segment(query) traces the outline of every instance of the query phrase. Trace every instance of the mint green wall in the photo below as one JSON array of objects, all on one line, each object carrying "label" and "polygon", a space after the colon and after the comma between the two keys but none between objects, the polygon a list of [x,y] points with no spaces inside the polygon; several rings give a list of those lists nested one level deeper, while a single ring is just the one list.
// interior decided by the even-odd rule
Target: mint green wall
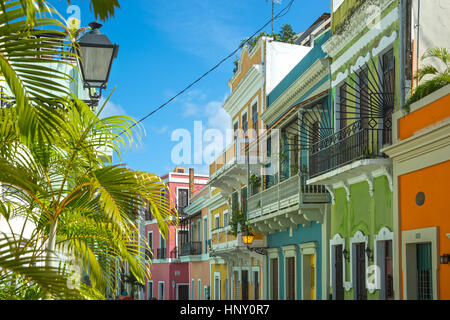
[{"label": "mint green wall", "polygon": [[[392,193],[390,190],[387,178],[384,176],[374,178],[374,196],[370,196],[368,183],[364,181],[350,186],[351,195],[349,203],[347,200],[347,195],[344,188],[335,189],[335,203],[332,207],[331,222],[331,239],[338,233],[346,240],[346,247],[349,248],[350,244],[350,239],[359,230],[369,237],[369,247],[373,250],[373,246],[374,234],[378,233],[382,227],[387,227],[393,231]],[[368,299],[379,299],[379,293],[377,289],[373,294],[368,293]],[[345,299],[353,300],[353,289],[345,292]],[[346,262],[346,282],[350,277],[350,262]]]}]

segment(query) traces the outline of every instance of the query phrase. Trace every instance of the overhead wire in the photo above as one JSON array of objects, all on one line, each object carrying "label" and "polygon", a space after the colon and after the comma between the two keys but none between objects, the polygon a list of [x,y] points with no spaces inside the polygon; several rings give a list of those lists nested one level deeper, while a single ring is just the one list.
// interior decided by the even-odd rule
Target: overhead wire
[{"label": "overhead wire", "polygon": [[[265,28],[273,21],[277,19],[282,17],[288,13],[294,1],[295,0],[291,0],[276,16],[274,16],[260,28],[248,38],[244,41],[242,41],[238,48],[237,48],[224,58],[194,81],[192,82],[182,90],[158,107],[139,120],[129,127],[127,129],[128,131],[151,116],[163,108],[175,99],[181,95],[188,90],[205,77],[234,55],[246,44],[258,34]],[[123,131],[118,135],[122,135],[122,134],[127,131]]]}]

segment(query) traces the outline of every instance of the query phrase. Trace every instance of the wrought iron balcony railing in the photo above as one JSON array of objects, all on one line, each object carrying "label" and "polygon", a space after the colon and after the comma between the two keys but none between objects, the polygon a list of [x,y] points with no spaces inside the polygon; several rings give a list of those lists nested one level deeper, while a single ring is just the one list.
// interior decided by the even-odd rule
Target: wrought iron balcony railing
[{"label": "wrought iron balcony railing", "polygon": [[315,177],[361,159],[365,159],[387,157],[380,151],[383,145],[392,143],[391,134],[391,122],[389,116],[384,119],[374,118],[369,119],[363,124],[362,120],[358,120],[334,134],[329,136],[313,145],[310,151],[309,162],[309,178]]},{"label": "wrought iron balcony railing", "polygon": [[188,241],[190,242],[183,243],[180,248],[179,254],[180,256],[193,255],[198,255],[202,254],[202,242],[198,241]]}]

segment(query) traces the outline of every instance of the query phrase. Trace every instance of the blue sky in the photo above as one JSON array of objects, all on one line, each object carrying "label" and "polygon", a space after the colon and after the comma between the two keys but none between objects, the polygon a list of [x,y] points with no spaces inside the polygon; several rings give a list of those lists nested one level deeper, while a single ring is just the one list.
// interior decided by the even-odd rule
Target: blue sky
[{"label": "blue sky", "polygon": [[[119,54],[113,65],[107,92],[102,95],[106,96],[115,87],[107,112],[111,114],[126,114],[138,120],[163,103],[213,66],[237,47],[241,40],[251,35],[271,18],[271,3],[263,0],[120,0],[121,9],[117,11],[115,17],[103,23],[102,32],[108,35],[112,42],[119,44]],[[123,151],[121,162],[133,169],[147,171],[161,175],[170,171],[177,165],[171,160],[172,149],[180,142],[171,140],[172,131],[181,128],[193,132],[194,121],[201,121],[204,129],[216,128],[222,131],[230,127],[229,117],[220,107],[229,94],[228,80],[232,77],[233,59],[230,59],[184,94],[150,117],[142,123],[145,133],[140,142]],[[330,12],[331,0],[295,0],[288,14],[276,21],[273,27],[277,33],[284,24],[291,24],[296,33],[308,28],[323,12]],[[81,23],[85,26],[94,19],[87,0],[72,0],[71,4],[80,6]],[[66,0],[49,0],[67,20],[70,16]],[[181,164],[186,168],[194,166],[198,173],[208,174],[208,165]],[[287,5],[290,0],[284,0],[274,8],[276,13]],[[270,24],[265,31],[271,32]],[[196,151],[192,150],[192,160]]]}]

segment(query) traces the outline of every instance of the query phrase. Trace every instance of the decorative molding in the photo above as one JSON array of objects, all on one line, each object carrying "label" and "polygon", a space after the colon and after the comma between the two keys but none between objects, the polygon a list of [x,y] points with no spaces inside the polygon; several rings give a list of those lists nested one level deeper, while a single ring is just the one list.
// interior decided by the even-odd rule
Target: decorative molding
[{"label": "decorative molding", "polygon": [[[341,55],[337,58],[333,60],[335,61],[331,64],[331,73],[334,74],[338,70],[358,52],[366,46],[372,41],[380,34],[390,26],[398,20],[398,7],[390,12],[379,22],[371,28],[361,37],[349,48]],[[329,55],[334,58],[338,51],[333,51],[333,53],[328,52]],[[333,36],[323,45],[326,46],[330,40],[336,36]],[[354,38],[354,36],[349,39],[349,41]]]},{"label": "decorative molding", "polygon": [[345,189],[347,197],[347,202],[350,202],[351,194],[350,185],[346,182],[343,183],[343,188]]},{"label": "decorative molding", "polygon": [[274,101],[269,107],[264,110],[262,117],[264,123],[272,123],[283,114],[297,101],[312,88],[317,82],[328,74],[329,67],[329,63],[327,59],[318,59]]},{"label": "decorative molding", "polygon": [[364,174],[365,179],[367,182],[369,186],[369,193],[372,198],[374,194],[374,187],[373,176],[368,174]]},{"label": "decorative molding", "polygon": [[358,70],[363,66],[370,60],[371,56],[372,56],[370,52],[368,52],[366,56],[360,56],[357,60],[354,65],[350,67],[350,74],[351,74]]},{"label": "decorative molding", "polygon": [[332,204],[335,205],[335,189],[330,185],[325,185],[325,187],[331,196]]},{"label": "decorative molding", "polygon": [[[369,15],[369,6],[374,4],[368,1],[364,4],[350,17],[351,21],[349,25],[348,30],[340,34],[334,35],[323,45],[323,49],[330,57],[334,57],[367,27],[367,19]],[[380,11],[382,12],[395,0],[376,0],[376,1],[381,9]],[[374,25],[373,28],[377,28],[377,25]]]},{"label": "decorative molding", "polygon": [[331,87],[333,88],[337,86],[340,83],[347,78],[349,74],[348,70],[345,70],[345,72],[339,72],[337,76],[336,75],[336,79],[331,81]]},{"label": "decorative molding", "polygon": [[384,36],[380,41],[379,45],[375,48],[372,49],[372,55],[375,56],[376,56],[393,43],[397,37],[397,32],[395,31],[393,31],[391,35],[388,37],[389,36]]}]

